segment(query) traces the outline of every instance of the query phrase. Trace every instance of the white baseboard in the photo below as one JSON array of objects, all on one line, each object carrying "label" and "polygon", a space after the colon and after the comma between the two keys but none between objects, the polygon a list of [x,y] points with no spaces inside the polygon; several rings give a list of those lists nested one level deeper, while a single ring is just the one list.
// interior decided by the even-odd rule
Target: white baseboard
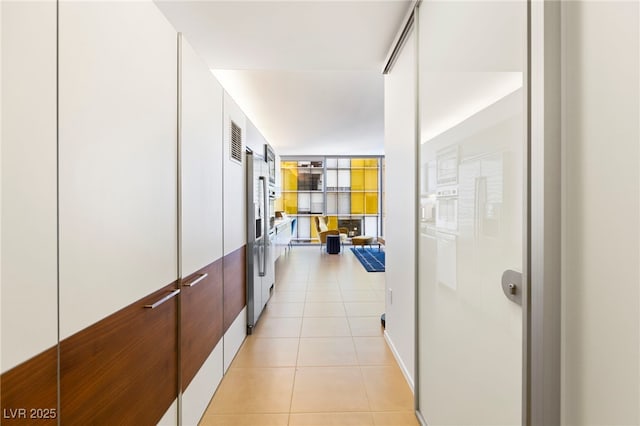
[{"label": "white baseboard", "polygon": [[415,396],[414,385],[414,380],[401,357],[400,356],[386,330],[385,329],[384,334],[385,339],[391,350],[412,392]]}]

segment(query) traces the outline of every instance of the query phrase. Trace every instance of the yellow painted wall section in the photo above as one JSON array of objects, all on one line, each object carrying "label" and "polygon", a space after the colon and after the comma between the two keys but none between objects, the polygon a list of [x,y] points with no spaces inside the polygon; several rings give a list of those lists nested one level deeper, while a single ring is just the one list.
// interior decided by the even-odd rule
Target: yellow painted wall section
[{"label": "yellow painted wall section", "polygon": [[378,187],[378,169],[368,169],[364,171],[364,189],[370,191],[377,191]]},{"label": "yellow painted wall section", "polygon": [[351,190],[364,190],[364,170],[362,169],[352,169],[351,172]]},{"label": "yellow painted wall section", "polygon": [[312,239],[318,239],[318,233],[316,227],[316,222],[314,217],[312,217],[310,223],[311,232],[310,234]]},{"label": "yellow painted wall section", "polygon": [[297,193],[288,193],[285,191],[296,191],[297,189],[298,177],[297,162],[283,161],[281,164],[283,192],[282,197],[282,204],[279,210],[283,210],[288,214],[298,214],[297,205]]},{"label": "yellow painted wall section", "polygon": [[359,192],[361,193],[351,193],[351,214],[363,214],[364,212],[364,193]]},{"label": "yellow painted wall section", "polygon": [[378,194],[376,193],[365,193],[365,213],[368,214],[377,214],[378,212]]},{"label": "yellow painted wall section", "polygon": [[354,158],[352,159],[351,160],[351,167],[354,168],[360,168],[365,167],[365,163],[366,159],[360,159]]},{"label": "yellow painted wall section", "polygon": [[283,193],[283,207],[284,211],[288,214],[297,214],[297,193]]},{"label": "yellow painted wall section", "polygon": [[283,190],[289,190],[287,191],[297,190],[298,186],[298,169],[286,169],[282,168],[283,182]]},{"label": "yellow painted wall section", "polygon": [[338,220],[337,216],[328,216],[328,219],[327,224],[329,229],[338,229]]}]

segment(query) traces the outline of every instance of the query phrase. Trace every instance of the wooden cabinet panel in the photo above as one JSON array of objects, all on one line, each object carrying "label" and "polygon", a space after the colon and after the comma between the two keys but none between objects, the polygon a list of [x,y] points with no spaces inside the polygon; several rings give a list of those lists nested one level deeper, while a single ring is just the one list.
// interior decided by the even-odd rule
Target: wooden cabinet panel
[{"label": "wooden cabinet panel", "polygon": [[[181,362],[182,390],[184,391],[213,350],[223,335],[223,302],[222,273],[223,261],[220,259],[183,280],[181,298],[181,313],[180,317],[181,337]],[[196,285],[190,286],[193,282]]]},{"label": "wooden cabinet panel", "polygon": [[145,307],[154,304],[176,291],[177,282],[163,288],[60,342],[60,390],[61,408],[60,419],[63,425],[156,425],[176,397],[178,388],[177,353],[178,294],[153,308]]},{"label": "wooden cabinet panel", "polygon": [[57,425],[57,389],[58,377],[57,368],[58,354],[57,345],[6,372],[0,378],[2,386],[1,398],[2,418],[2,424],[11,425],[31,425],[35,423],[39,425]]}]

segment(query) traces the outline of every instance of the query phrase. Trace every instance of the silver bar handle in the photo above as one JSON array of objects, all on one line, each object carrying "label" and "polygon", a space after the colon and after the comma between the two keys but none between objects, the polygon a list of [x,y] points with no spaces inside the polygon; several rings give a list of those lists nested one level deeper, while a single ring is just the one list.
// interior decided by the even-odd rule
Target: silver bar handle
[{"label": "silver bar handle", "polygon": [[195,279],[188,283],[182,285],[188,287],[192,287],[196,285],[206,278],[208,275],[208,273],[203,273],[205,274],[199,274],[199,276]]},{"label": "silver bar handle", "polygon": [[171,292],[159,300],[152,304],[146,305],[143,307],[146,308],[153,309],[159,306],[169,300],[175,296],[180,293],[180,289],[176,289]]},{"label": "silver bar handle", "polygon": [[262,181],[263,191],[263,210],[262,214],[263,224],[263,249],[262,260],[259,271],[259,276],[264,277],[266,274],[266,263],[267,249],[268,229],[268,225],[267,221],[269,220],[268,204],[267,183],[266,179],[263,175],[258,178]]}]

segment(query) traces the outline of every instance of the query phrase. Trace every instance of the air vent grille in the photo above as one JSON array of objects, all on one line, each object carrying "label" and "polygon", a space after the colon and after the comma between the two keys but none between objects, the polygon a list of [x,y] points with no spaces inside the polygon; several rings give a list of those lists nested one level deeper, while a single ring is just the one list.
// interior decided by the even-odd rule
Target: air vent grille
[{"label": "air vent grille", "polygon": [[242,129],[231,120],[231,127],[230,150],[230,158],[236,161],[241,164],[242,162]]}]

